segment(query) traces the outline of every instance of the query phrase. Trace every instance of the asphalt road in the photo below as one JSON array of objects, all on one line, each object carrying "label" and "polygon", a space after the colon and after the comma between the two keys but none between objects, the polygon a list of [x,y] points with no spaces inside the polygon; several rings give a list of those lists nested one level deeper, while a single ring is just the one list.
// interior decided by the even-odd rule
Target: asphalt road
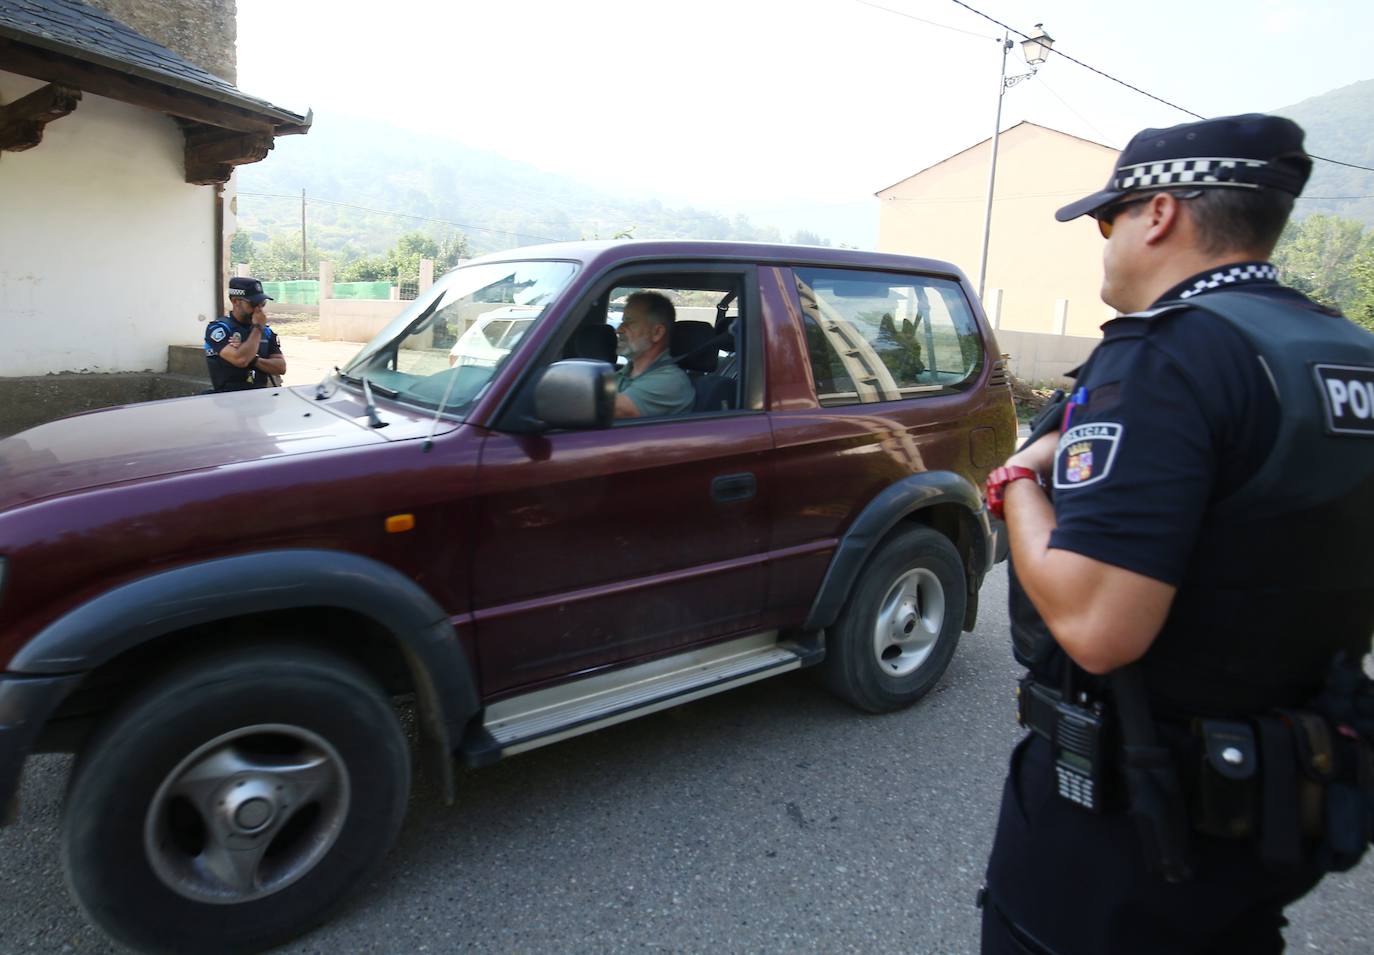
[{"label": "asphalt road", "polygon": [[[536,751],[460,776],[460,802],[446,809],[427,780],[419,779],[402,837],[377,876],[322,928],[280,951],[289,953],[536,952],[977,952],[977,919],[973,901],[990,843],[1006,756],[1017,737],[1010,694],[1017,673],[1006,644],[1005,577],[999,570],[985,586],[980,627],[965,638],[940,686],[916,708],[886,717],[863,716],[830,697],[804,673],[779,678]],[[0,831],[0,953],[115,951],[67,898],[59,863],[56,831],[68,759],[49,755],[29,761],[19,825]],[[1340,953],[1374,952],[1374,860],[1348,874],[1332,876],[1290,912],[1289,950]]]}]

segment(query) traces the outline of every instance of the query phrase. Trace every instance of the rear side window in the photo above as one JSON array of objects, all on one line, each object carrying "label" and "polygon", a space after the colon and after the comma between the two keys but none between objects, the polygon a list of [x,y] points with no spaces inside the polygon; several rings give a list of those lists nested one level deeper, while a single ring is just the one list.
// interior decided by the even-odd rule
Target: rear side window
[{"label": "rear side window", "polygon": [[951,393],[965,389],[981,371],[984,347],[976,322],[960,284],[947,279],[889,273],[818,268],[794,268],[817,397],[823,406],[890,401]]}]

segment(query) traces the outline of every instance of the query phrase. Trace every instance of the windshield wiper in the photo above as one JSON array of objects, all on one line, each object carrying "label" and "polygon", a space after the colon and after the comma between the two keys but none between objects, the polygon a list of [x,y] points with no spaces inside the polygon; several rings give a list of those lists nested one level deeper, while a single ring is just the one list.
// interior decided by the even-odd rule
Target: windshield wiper
[{"label": "windshield wiper", "polygon": [[[373,394],[373,386],[369,380],[366,372],[361,377],[361,384],[366,403],[365,410],[368,416],[368,426],[377,429],[387,426],[387,423],[382,421],[377,412],[375,400]],[[378,386],[376,390],[381,391],[385,396],[395,398],[399,392]]]}]

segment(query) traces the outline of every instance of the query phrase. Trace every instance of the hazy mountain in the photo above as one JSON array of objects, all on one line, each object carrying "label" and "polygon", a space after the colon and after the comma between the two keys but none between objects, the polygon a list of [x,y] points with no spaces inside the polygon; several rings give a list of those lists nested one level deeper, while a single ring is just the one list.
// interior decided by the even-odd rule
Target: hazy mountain
[{"label": "hazy mountain", "polygon": [[[259,241],[270,234],[294,233],[300,229],[300,190],[307,193],[307,230],[311,243],[325,250],[374,254],[389,248],[400,234],[418,229],[434,235],[463,232],[477,253],[547,241],[613,236],[631,228],[635,238],[680,237],[774,241],[791,240],[802,230],[801,240],[872,245],[876,237],[876,202],[847,205],[791,203],[782,208],[761,203],[744,208],[671,208],[654,199],[616,195],[496,153],[373,121],[338,116],[319,121],[307,136],[281,137],[266,161],[239,168],[238,228]],[[454,225],[381,215],[368,209],[450,220]],[[330,204],[326,199],[364,209]]]},{"label": "hazy mountain", "polygon": [[[1273,112],[1292,118],[1306,129],[1306,148],[1312,154],[1374,168],[1374,80],[1366,80],[1319,95]],[[1304,197],[1298,201],[1298,215],[1321,212],[1359,220],[1367,226],[1374,226],[1374,172],[1317,161]]]}]

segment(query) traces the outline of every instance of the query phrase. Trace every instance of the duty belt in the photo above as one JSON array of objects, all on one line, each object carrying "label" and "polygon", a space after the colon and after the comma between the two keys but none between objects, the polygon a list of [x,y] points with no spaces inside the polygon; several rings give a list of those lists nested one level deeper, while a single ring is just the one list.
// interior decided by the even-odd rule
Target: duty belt
[{"label": "duty belt", "polygon": [[[1345,870],[1356,862],[1374,836],[1374,746],[1348,725],[1314,709],[1284,709],[1236,720],[1198,719],[1154,725],[1171,758],[1187,806],[1184,827],[1215,838],[1253,840],[1260,855],[1268,864],[1291,865],[1310,859],[1325,869]],[[1071,786],[1067,792],[1062,762],[1086,751],[1096,790],[1125,773],[1126,790],[1131,790],[1132,746],[1103,746],[1104,731],[1093,740],[1084,740],[1083,722],[1103,715],[1102,707],[1066,699],[1063,693],[1034,681],[1029,675],[1021,680],[1017,694],[1019,723],[1049,742],[1055,755],[1060,795],[1096,810],[1103,794],[1086,803]],[[1135,793],[1130,793],[1133,813],[1141,813]]]}]

